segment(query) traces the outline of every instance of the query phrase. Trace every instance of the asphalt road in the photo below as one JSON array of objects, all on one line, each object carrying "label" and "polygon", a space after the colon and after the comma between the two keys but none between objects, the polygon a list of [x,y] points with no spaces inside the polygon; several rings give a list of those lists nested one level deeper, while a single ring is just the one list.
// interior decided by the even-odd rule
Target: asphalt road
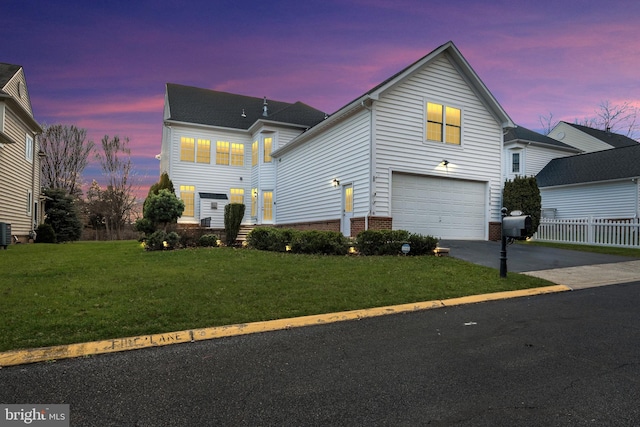
[{"label": "asphalt road", "polygon": [[516,426],[627,426],[640,425],[640,282],[560,293],[476,304],[295,329],[47,363],[0,368],[0,403],[70,403],[73,426],[352,426],[357,425]]}]

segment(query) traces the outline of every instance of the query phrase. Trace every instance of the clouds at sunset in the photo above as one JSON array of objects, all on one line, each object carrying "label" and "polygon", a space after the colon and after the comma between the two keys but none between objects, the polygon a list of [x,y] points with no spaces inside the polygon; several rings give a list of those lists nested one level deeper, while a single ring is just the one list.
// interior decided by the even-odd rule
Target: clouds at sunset
[{"label": "clouds at sunset", "polygon": [[105,135],[129,136],[134,163],[149,184],[157,180],[158,162],[154,157],[160,150],[165,83],[170,82],[290,102],[301,101],[329,114],[447,41],[452,40],[515,122],[531,129],[540,129],[539,116],[552,112],[557,119],[569,121],[591,116],[601,101],[640,103],[640,25],[640,3],[618,0],[605,2],[498,0],[487,2],[453,0],[446,2],[414,0],[350,0],[251,2],[197,0],[179,3],[170,0],[108,1],[60,0],[52,3],[33,0],[4,0],[2,13],[12,17],[0,29],[0,61],[24,66],[36,120],[40,122],[73,124],[85,128],[96,143]]}]

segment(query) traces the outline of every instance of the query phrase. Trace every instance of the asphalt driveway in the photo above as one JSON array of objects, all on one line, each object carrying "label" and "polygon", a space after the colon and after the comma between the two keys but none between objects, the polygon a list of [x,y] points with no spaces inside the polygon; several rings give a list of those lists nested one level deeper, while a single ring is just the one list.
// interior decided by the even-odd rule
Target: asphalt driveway
[{"label": "asphalt driveway", "polygon": [[[507,246],[507,267],[509,272],[516,272],[538,277],[576,289],[588,287],[640,281],[640,258],[627,257],[529,245],[513,244]],[[470,262],[499,270],[501,242],[479,241],[445,240],[440,243],[441,247],[450,248],[450,256]]]}]

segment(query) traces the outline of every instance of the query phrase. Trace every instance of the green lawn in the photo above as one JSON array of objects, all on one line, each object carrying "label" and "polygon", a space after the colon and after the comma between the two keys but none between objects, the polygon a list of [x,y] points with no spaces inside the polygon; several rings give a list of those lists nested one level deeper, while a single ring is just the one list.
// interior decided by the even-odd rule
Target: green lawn
[{"label": "green lawn", "polygon": [[41,244],[13,245],[0,253],[0,351],[81,342],[324,313],[551,285],[544,280],[510,273],[506,279],[500,279],[497,270],[471,264],[448,257],[416,257],[312,256],[264,252],[246,249],[207,248],[160,252],[146,252],[135,241],[81,242],[56,245]]}]

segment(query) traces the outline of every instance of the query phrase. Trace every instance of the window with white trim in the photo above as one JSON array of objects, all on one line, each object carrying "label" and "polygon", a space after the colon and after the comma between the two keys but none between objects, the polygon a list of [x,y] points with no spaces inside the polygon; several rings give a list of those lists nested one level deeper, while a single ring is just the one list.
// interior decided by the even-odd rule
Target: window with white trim
[{"label": "window with white trim", "polygon": [[184,202],[185,206],[182,216],[189,217],[193,217],[194,215],[195,190],[195,186],[191,185],[180,185],[180,199]]},{"label": "window with white trim", "polygon": [[512,153],[512,173],[520,173],[520,154],[519,152],[516,152]]},{"label": "window with white trim", "polygon": [[240,188],[231,188],[230,191],[230,203],[244,204],[244,189]]},{"label": "window with white trim", "polygon": [[427,102],[426,123],[426,129],[425,136],[426,140],[432,141],[443,142],[448,144],[457,145],[461,145],[462,127],[461,109],[436,103]]},{"label": "window with white trim", "polygon": [[25,156],[26,160],[32,163],[33,162],[34,146],[34,141],[32,137],[28,135],[26,135],[25,142]]}]

